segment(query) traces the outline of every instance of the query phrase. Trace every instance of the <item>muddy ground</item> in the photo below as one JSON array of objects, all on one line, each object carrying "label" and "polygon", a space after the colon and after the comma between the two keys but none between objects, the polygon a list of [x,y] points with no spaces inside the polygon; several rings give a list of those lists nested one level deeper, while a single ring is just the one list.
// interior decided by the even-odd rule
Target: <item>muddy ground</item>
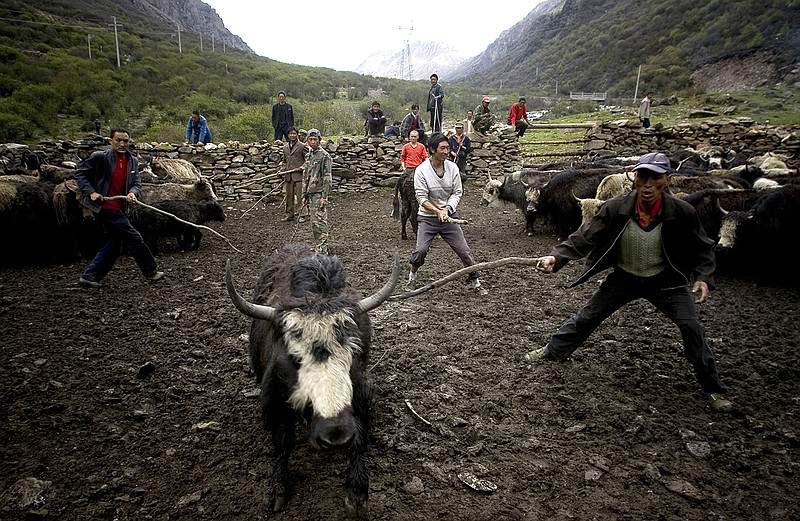
[{"label": "muddy ground", "polygon": [[[550,277],[516,265],[483,273],[488,296],[477,296],[457,282],[410,300],[390,302],[372,313],[375,331],[370,368],[376,386],[370,470],[371,513],[374,520],[747,519],[800,519],[798,439],[800,308],[797,289],[764,286],[737,278],[719,277],[717,289],[699,311],[736,411],[724,416],[710,411],[682,353],[678,330],[647,303],[634,303],[607,320],[568,363],[533,366],[523,358],[526,351],[540,345],[590,294],[598,282],[567,288],[582,266],[575,264]],[[168,278],[155,286],[144,282],[130,259],[121,259],[100,290],[79,289],[75,283],[87,262],[41,268],[5,268],[0,271],[1,354],[0,379],[0,519],[117,520],[323,520],[343,518],[343,457],[316,452],[305,443],[306,427],[298,427],[300,444],[291,462],[296,492],[284,514],[267,516],[265,501],[272,451],[260,418],[246,352],[249,323],[230,303],[223,284],[225,260],[231,257],[237,286],[248,296],[265,256],[282,244],[310,238],[308,225],[285,225],[278,204],[262,204],[240,217],[252,204],[228,203],[228,221],[212,225],[245,253],[206,233],[199,251],[184,253],[165,247],[158,261]],[[399,224],[389,218],[390,191],[377,189],[363,193],[335,193],[332,212],[332,252],[342,258],[353,285],[370,294],[387,280],[395,248],[406,258],[414,244],[400,240]],[[524,236],[521,215],[479,206],[480,188],[470,185],[462,206],[467,237],[479,261],[546,254],[557,239],[543,226],[533,238]],[[455,255],[438,239],[419,277],[434,280],[461,267]],[[494,484],[497,491],[480,494],[457,478],[465,471]]]}]

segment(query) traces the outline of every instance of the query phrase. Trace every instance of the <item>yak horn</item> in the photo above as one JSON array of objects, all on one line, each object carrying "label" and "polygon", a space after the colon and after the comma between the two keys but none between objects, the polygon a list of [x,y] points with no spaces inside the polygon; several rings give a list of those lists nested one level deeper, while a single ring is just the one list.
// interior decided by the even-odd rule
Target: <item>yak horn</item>
[{"label": "yak horn", "polygon": [[276,314],[276,309],[270,306],[253,304],[249,302],[237,292],[234,286],[230,259],[227,259],[226,266],[226,285],[228,293],[236,308],[245,315],[255,319],[268,320],[272,320]]},{"label": "yak horn", "polygon": [[717,208],[721,211],[723,215],[728,215],[730,211],[726,211],[721,205],[718,198],[715,200]]},{"label": "yak horn", "polygon": [[399,279],[401,267],[399,255],[395,252],[394,267],[390,278],[380,290],[374,294],[359,301],[357,305],[358,309],[365,313],[370,311],[376,308],[389,298],[393,291]]}]

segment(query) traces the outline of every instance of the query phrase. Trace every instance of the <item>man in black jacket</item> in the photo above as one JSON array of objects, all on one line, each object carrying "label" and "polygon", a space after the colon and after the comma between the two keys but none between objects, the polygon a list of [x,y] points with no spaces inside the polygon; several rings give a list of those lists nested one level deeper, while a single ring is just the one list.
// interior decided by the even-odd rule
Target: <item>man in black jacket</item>
[{"label": "man in black jacket", "polygon": [[[706,341],[703,328],[697,316],[695,305],[704,302],[714,284],[715,256],[713,250],[714,242],[707,237],[691,205],[665,192],[668,185],[669,160],[664,153],[650,153],[641,157],[635,168],[634,191],[607,201],[591,221],[584,224],[565,241],[554,247],[550,255],[541,259],[538,269],[546,274],[558,271],[570,261],[587,257],[587,268],[570,287],[580,284],[605,269],[613,269],[586,304],[560,327],[545,347],[531,351],[526,357],[533,361],[550,360],[564,362],[604,320],[624,305],[639,298],[646,299],[675,323],[681,332],[685,356],[693,366],[701,387],[708,395],[710,405],[715,411],[729,412],[733,405],[723,396],[726,389],[720,382],[714,356]],[[692,293],[700,293],[695,301],[687,286],[693,280]]]},{"label": "man in black jacket", "polygon": [[286,93],[281,90],[278,94],[278,103],[273,105],[272,110],[271,122],[274,129],[274,139],[288,142],[288,129],[295,125],[294,115],[292,105],[286,102]]},{"label": "man in black jacket", "polygon": [[125,212],[126,201],[108,198],[116,196],[126,196],[129,201],[135,201],[141,194],[141,179],[137,160],[128,150],[130,139],[128,130],[116,127],[110,131],[111,141],[111,149],[94,153],[77,167],[75,176],[79,188],[83,195],[83,205],[92,211],[103,227],[106,242],[96,255],[79,280],[79,284],[86,287],[97,287],[101,285],[100,281],[110,272],[119,256],[124,245],[145,277],[152,282],[164,278],[164,273],[157,270],[157,262],[138,231],[131,225]]}]

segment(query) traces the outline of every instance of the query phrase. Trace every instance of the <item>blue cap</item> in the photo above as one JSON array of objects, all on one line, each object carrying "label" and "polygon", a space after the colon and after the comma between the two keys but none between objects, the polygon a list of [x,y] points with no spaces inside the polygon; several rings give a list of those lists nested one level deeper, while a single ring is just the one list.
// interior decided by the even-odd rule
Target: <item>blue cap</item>
[{"label": "blue cap", "polygon": [[669,159],[665,154],[658,152],[655,152],[642,155],[634,169],[636,171],[643,169],[652,171],[661,174],[668,172],[670,169],[670,163]]}]

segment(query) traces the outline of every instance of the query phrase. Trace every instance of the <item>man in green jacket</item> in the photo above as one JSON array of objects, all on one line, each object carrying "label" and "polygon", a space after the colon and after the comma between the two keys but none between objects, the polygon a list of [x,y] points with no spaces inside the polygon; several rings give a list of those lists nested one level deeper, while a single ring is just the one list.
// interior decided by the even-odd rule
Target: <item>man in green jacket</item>
[{"label": "man in green jacket", "polygon": [[308,206],[311,219],[312,232],[315,243],[315,250],[319,253],[328,255],[328,248],[329,228],[327,220],[327,208],[332,185],[332,159],[326,150],[321,147],[321,135],[319,130],[313,128],[308,131],[307,144],[310,148],[304,165],[302,186],[303,192],[303,203]]}]

